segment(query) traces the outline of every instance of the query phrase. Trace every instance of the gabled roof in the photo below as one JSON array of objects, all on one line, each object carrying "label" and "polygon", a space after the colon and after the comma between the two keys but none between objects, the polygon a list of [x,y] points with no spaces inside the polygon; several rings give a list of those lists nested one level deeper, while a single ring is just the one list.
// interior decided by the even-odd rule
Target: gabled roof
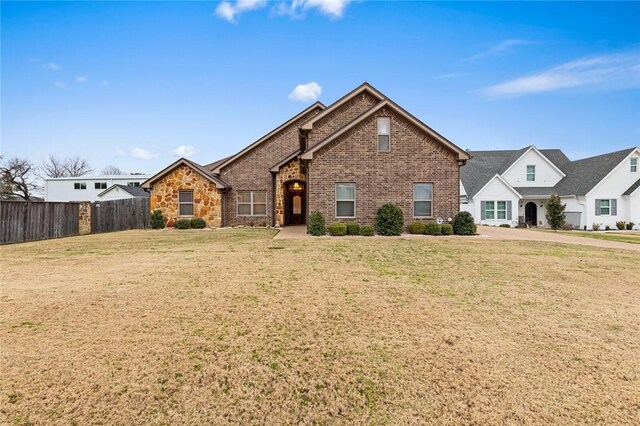
[{"label": "gabled roof", "polygon": [[625,191],[622,195],[630,195],[634,193],[639,187],[640,189],[640,179],[638,179],[632,186]]},{"label": "gabled roof", "polygon": [[228,189],[230,186],[217,176],[214,175],[211,171],[196,163],[185,158],[181,158],[176,161],[164,169],[142,183],[140,187],[146,188],[150,188],[153,183],[177,168],[184,165],[191,168],[210,181],[216,184],[216,188],[221,189]]},{"label": "gabled roof", "polygon": [[253,143],[236,154],[221,161],[214,165],[210,170],[214,173],[219,175],[221,168],[229,164],[255,148],[302,117],[317,108],[323,110],[327,107],[319,101],[313,104],[290,119],[263,136]]},{"label": "gabled roof", "polygon": [[98,197],[102,197],[105,194],[116,188],[122,189],[126,192],[135,197],[149,197],[149,193],[144,188],[118,184],[115,184],[108,188],[104,191],[98,194]]},{"label": "gabled roof", "polygon": [[485,189],[494,179],[498,179],[500,181],[512,192],[519,198],[522,198],[522,195],[504,179],[501,175],[497,174],[496,174],[486,182],[475,194],[479,193]]},{"label": "gabled roof", "polygon": [[301,129],[304,130],[310,130],[313,128],[313,124],[357,96],[365,92],[367,92],[381,101],[387,98],[384,95],[368,83],[365,82],[330,105],[319,114],[309,119],[309,120],[302,124]]},{"label": "gabled roof", "polygon": [[282,160],[272,167],[271,166],[270,171],[275,173],[279,171],[279,169],[292,160],[298,156],[302,151],[299,149],[294,152]]},{"label": "gabled roof", "polygon": [[232,157],[226,157],[205,165],[203,167],[208,170],[213,170],[220,164],[221,164],[230,158]]},{"label": "gabled roof", "polygon": [[524,151],[521,155],[516,158],[501,174],[505,174],[525,155],[530,151],[534,151],[541,157],[553,168],[558,172],[564,177],[566,174],[548,158],[539,150],[535,146],[531,145],[528,147],[518,151],[519,152]]},{"label": "gabled roof", "polygon": [[597,185],[636,148],[628,148],[628,149],[600,155],[571,162],[565,165],[565,172],[567,176],[560,181],[555,187],[556,193],[560,195],[573,195],[582,196],[586,195]]},{"label": "gabled roof", "polygon": [[304,152],[301,156],[302,159],[313,159],[313,154],[345,133],[377,112],[384,108],[388,108],[394,111],[411,123],[428,134],[451,150],[457,153],[460,160],[467,160],[470,158],[469,154],[445,138],[389,99],[386,99],[366,111],[351,121],[328,136],[320,142]]}]

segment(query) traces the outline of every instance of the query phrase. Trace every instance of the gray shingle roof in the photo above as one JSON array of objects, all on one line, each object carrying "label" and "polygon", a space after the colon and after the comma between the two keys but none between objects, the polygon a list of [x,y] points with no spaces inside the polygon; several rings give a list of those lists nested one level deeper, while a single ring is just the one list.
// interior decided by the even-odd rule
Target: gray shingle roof
[{"label": "gray shingle roof", "polygon": [[135,197],[149,197],[149,193],[145,189],[141,187],[137,187],[119,184],[115,184],[110,187],[98,195],[100,197],[110,191],[114,188],[117,187],[123,190],[131,195]]},{"label": "gray shingle roof", "polygon": [[640,187],[640,179],[638,179],[632,186],[623,193],[623,195],[631,195],[634,191]]},{"label": "gray shingle roof", "polygon": [[524,197],[531,196],[549,196],[556,193],[554,187],[514,187],[515,190]]}]

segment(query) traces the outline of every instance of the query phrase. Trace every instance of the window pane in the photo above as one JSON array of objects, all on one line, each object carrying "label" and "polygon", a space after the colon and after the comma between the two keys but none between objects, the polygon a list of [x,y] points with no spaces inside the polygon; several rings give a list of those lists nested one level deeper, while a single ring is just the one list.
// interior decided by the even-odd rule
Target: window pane
[{"label": "window pane", "polygon": [[337,204],[337,216],[340,217],[351,217],[355,216],[355,203],[352,201],[338,201]]},{"label": "window pane", "polygon": [[253,214],[256,215],[266,215],[266,204],[254,204],[254,209]]},{"label": "window pane", "polygon": [[250,203],[251,201],[251,192],[249,191],[241,191],[237,192],[237,199],[238,203]]},{"label": "window pane", "polygon": [[414,201],[419,201],[432,200],[432,184],[414,184],[413,191],[413,195]]},{"label": "window pane", "polygon": [[191,191],[179,191],[179,202],[182,203],[192,203],[193,201],[193,192]]},{"label": "window pane", "polygon": [[498,210],[497,215],[497,219],[502,219],[502,220],[506,219],[506,211],[502,210]]},{"label": "window pane", "polygon": [[497,204],[497,209],[500,210],[506,210],[506,201],[498,201]]},{"label": "window pane", "polygon": [[254,191],[253,194],[253,202],[256,203],[266,203],[266,191]]},{"label": "window pane", "polygon": [[355,200],[355,185],[353,184],[338,184],[336,185],[337,191],[337,199],[340,200]]},{"label": "window pane", "polygon": [[390,118],[386,117],[382,118],[378,118],[378,134],[381,135],[387,135],[391,132],[389,131],[390,127]]},{"label": "window pane", "polygon": [[192,204],[180,204],[179,207],[179,215],[184,216],[189,216],[193,215],[194,211],[194,205]]},{"label": "window pane", "polygon": [[606,208],[608,208],[610,204],[610,200],[606,199],[602,200],[600,202],[601,207]]},{"label": "window pane", "polygon": [[387,135],[379,135],[378,138],[378,151],[381,152],[389,152],[389,136]]},{"label": "window pane", "polygon": [[251,215],[251,205],[249,204],[238,204],[238,215]]},{"label": "window pane", "polygon": [[99,189],[101,188],[101,184],[96,182],[94,185],[95,187],[95,189]]},{"label": "window pane", "polygon": [[414,204],[414,216],[419,217],[427,216],[431,216],[431,202],[429,201],[415,201]]}]

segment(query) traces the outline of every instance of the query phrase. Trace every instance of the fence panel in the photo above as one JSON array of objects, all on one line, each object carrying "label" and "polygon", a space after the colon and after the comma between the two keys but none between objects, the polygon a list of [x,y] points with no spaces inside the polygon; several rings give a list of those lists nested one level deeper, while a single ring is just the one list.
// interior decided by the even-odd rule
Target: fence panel
[{"label": "fence panel", "polygon": [[78,234],[78,221],[79,207],[78,203],[32,202],[0,201],[0,244],[32,241],[76,235]]},{"label": "fence panel", "polygon": [[135,229],[144,229],[148,227],[150,213],[149,208],[149,202],[147,198],[133,198],[131,199],[115,200],[95,202],[91,204],[91,233],[97,233],[112,232],[117,231]]}]

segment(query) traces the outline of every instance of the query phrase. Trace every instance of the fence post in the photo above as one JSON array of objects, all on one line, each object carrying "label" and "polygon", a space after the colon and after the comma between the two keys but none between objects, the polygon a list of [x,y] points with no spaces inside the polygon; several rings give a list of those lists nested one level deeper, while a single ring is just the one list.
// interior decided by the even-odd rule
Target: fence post
[{"label": "fence post", "polygon": [[91,202],[79,202],[78,227],[78,231],[80,235],[91,234]]}]

